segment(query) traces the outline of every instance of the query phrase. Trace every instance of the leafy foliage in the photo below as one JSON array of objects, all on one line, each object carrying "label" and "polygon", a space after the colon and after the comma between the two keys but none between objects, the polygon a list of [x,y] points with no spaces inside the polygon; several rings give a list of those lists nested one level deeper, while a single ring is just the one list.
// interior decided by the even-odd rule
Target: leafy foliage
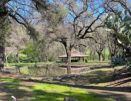
[{"label": "leafy foliage", "polygon": [[112,64],[115,65],[124,65],[126,62],[125,58],[122,56],[117,56],[119,55],[115,56],[114,56],[111,61]]},{"label": "leafy foliage", "polygon": [[[26,48],[20,52],[23,53],[25,56],[25,58],[23,58],[23,61],[28,62],[38,62],[38,52],[33,44],[34,43],[29,42],[31,43],[28,43]],[[22,57],[21,56],[21,58],[22,58]]]},{"label": "leafy foliage", "polygon": [[130,26],[131,22],[131,16],[130,16],[125,12],[117,12],[119,13],[109,15],[106,22],[106,25],[109,29],[114,31],[114,33],[116,36],[122,43],[123,44],[129,46],[127,45],[131,45],[131,24]]}]

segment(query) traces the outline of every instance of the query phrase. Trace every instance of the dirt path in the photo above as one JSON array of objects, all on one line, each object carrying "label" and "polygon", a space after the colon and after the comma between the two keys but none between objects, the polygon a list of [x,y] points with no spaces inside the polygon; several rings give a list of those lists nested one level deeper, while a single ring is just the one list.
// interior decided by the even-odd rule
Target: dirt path
[{"label": "dirt path", "polygon": [[98,94],[97,96],[110,97],[114,98],[115,99],[117,100],[115,101],[131,101],[131,93],[125,92],[112,91],[104,90],[88,89],[87,88],[88,92],[90,92]]}]

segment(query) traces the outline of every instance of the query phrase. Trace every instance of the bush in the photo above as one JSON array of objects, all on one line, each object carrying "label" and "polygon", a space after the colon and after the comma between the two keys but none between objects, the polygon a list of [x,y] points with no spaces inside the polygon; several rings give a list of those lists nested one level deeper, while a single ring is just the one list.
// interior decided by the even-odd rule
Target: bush
[{"label": "bush", "polygon": [[111,63],[114,65],[122,65],[126,64],[126,61],[124,56],[118,55],[113,57],[112,56]]}]

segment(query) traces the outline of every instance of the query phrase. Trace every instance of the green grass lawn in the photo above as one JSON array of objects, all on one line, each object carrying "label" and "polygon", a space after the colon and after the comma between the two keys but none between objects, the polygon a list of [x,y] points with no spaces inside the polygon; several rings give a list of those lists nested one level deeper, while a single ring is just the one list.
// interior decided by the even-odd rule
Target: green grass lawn
[{"label": "green grass lawn", "polygon": [[70,87],[58,85],[54,84],[40,83],[29,82],[21,81],[18,79],[4,78],[0,78],[0,82],[1,86],[0,87],[0,92],[1,90],[3,91],[0,95],[0,100],[5,101],[9,101],[11,100],[10,96],[14,96],[20,101],[63,101],[64,97],[72,97],[78,100],[79,101],[116,101],[110,98],[106,98],[93,93],[91,93],[84,89]]},{"label": "green grass lawn", "polygon": [[[38,65],[52,65],[50,64],[59,65],[65,65],[65,63],[49,62],[38,62],[36,63],[6,63],[5,66],[10,66],[8,67],[13,66],[19,66],[17,67],[29,66],[37,64]],[[72,62],[71,65],[99,65],[97,64],[105,65],[109,65],[109,61],[108,60],[100,62],[99,60],[89,60],[87,63],[83,62]]]}]

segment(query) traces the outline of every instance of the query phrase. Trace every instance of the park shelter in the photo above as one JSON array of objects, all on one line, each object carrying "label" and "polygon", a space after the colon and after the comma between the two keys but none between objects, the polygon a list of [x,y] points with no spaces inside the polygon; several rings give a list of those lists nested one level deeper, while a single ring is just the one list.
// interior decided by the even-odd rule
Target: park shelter
[{"label": "park shelter", "polygon": [[[85,61],[85,59],[89,56],[87,55],[86,55],[83,53],[75,49],[72,49],[71,52],[71,60],[72,62]],[[67,59],[67,55],[65,54],[60,56],[59,55],[59,59],[63,62],[66,62]]]}]

